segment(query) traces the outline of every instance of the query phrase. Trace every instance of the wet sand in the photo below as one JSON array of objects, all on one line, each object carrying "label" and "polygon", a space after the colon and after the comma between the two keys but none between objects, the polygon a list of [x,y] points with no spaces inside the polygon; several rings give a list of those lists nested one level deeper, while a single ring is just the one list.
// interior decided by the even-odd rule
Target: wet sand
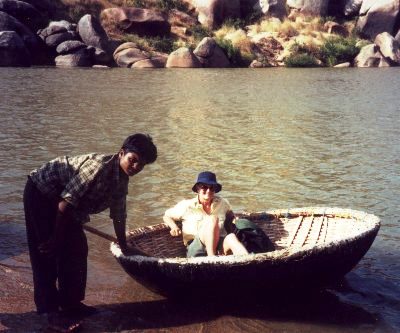
[{"label": "wet sand", "polygon": [[[374,332],[379,324],[375,316],[359,308],[341,302],[331,293],[326,291],[299,297],[288,296],[271,299],[249,295],[248,299],[238,299],[233,296],[228,299],[222,300],[217,296],[205,299],[170,300],[151,292],[137,283],[125,273],[109,252],[109,243],[89,234],[89,263],[87,292],[85,303],[97,307],[101,312],[83,321],[81,332],[136,332],[140,331],[163,332],[282,332]],[[46,332],[44,319],[36,315],[33,300],[32,274],[30,270],[28,253],[24,252],[0,261],[0,330],[6,332]]]}]

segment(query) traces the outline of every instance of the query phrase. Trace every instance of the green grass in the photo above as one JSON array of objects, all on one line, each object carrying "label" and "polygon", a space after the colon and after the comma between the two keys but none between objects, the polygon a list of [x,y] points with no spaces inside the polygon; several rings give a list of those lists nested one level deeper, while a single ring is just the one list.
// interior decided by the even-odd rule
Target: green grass
[{"label": "green grass", "polygon": [[71,21],[77,23],[84,15],[89,14],[97,18],[99,18],[100,14],[103,9],[102,5],[99,3],[93,3],[89,1],[82,1],[74,5],[71,5],[67,6],[67,14]]},{"label": "green grass", "polygon": [[122,42],[132,42],[136,44],[139,49],[150,52],[151,51],[156,51],[166,53],[171,53],[177,48],[173,39],[166,37],[141,37],[135,34],[127,34],[123,36]]},{"label": "green grass", "polygon": [[174,9],[176,9],[183,12],[187,12],[189,10],[188,9],[187,5],[180,0],[158,0],[156,3],[156,8],[157,8],[163,11],[168,11]]},{"label": "green grass", "polygon": [[312,55],[305,53],[299,53],[297,54],[293,54],[286,58],[285,57],[284,63],[286,67],[318,67],[318,61],[316,57]]},{"label": "green grass", "polygon": [[210,29],[206,27],[200,25],[196,25],[190,28],[189,27],[189,31],[195,41],[200,41],[205,37],[212,37],[213,35],[213,31]]},{"label": "green grass", "polygon": [[284,60],[285,66],[290,67],[317,67],[320,60],[322,66],[331,67],[344,62],[352,62],[354,58],[360,51],[360,47],[356,45],[357,43],[357,39],[352,37],[333,37],[324,41],[324,43],[319,47],[310,47],[306,45],[294,44],[291,49],[291,55]]},{"label": "green grass", "polygon": [[359,53],[360,49],[357,45],[357,39],[350,37],[335,37],[327,40],[323,44],[320,49],[320,59],[326,66],[331,67],[344,62],[351,62],[358,53]]},{"label": "green grass", "polygon": [[146,8],[146,1],[144,0],[125,0],[125,6],[129,7],[142,8]]}]

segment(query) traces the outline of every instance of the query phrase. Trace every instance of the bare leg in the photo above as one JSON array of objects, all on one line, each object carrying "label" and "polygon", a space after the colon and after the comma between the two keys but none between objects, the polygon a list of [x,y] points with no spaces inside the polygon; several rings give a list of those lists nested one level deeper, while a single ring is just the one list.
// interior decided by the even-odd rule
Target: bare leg
[{"label": "bare leg", "polygon": [[207,255],[210,256],[215,256],[216,254],[216,250],[219,239],[219,231],[218,218],[214,216],[211,216],[209,220],[205,223],[200,232],[200,239],[205,246],[206,247]]},{"label": "bare leg", "polygon": [[229,254],[231,252],[235,255],[243,255],[248,254],[247,250],[244,246],[238,239],[235,234],[231,233],[224,238],[223,247],[223,249],[225,254]]}]

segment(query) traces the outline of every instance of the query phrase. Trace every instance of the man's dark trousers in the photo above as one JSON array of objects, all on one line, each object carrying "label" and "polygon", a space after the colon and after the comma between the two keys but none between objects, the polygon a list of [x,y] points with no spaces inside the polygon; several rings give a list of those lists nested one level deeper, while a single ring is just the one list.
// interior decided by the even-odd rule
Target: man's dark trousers
[{"label": "man's dark trousers", "polygon": [[87,240],[81,224],[71,218],[68,219],[65,231],[65,237],[61,249],[56,257],[51,258],[39,252],[38,247],[41,243],[49,240],[54,230],[59,198],[50,199],[43,195],[36,187],[32,180],[28,177],[24,193],[24,205],[27,235],[29,251],[33,274],[34,292],[34,299],[38,313],[47,313],[59,310],[59,307],[66,308],[77,304],[84,299],[85,293],[87,274],[87,263],[88,249]]}]

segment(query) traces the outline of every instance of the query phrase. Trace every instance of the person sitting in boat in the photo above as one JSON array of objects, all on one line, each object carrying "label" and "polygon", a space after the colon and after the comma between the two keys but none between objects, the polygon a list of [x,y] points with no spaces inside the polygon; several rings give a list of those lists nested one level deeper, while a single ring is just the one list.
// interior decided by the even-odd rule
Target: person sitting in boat
[{"label": "person sitting in boat", "polygon": [[88,246],[82,223],[89,222],[89,214],[99,213],[109,208],[119,245],[124,255],[139,254],[137,250],[128,245],[126,239],[126,198],[128,191],[129,178],[141,172],[145,165],[155,162],[157,155],[157,149],[149,135],[138,133],[126,138],[118,153],[111,155],[93,154],[59,157],[34,170],[29,174],[24,193],[24,203],[28,245],[33,273],[34,289],[34,299],[38,314],[47,314],[50,328],[55,330],[72,331],[79,324],[74,320],[95,313],[96,309],[81,302],[85,296],[87,269]]},{"label": "person sitting in boat", "polygon": [[[170,232],[172,236],[178,236],[182,234],[184,243],[187,248],[187,257],[210,256],[214,256],[220,254],[229,254],[240,255],[249,254],[246,249],[233,233],[227,233],[224,227],[224,222],[230,222],[235,218],[228,200],[216,195],[223,187],[217,182],[215,174],[209,171],[205,171],[198,174],[197,180],[192,189],[197,195],[195,198],[183,200],[171,208],[166,211],[163,217],[164,222],[170,227]],[[182,231],[175,222],[179,221],[182,221]]]}]

